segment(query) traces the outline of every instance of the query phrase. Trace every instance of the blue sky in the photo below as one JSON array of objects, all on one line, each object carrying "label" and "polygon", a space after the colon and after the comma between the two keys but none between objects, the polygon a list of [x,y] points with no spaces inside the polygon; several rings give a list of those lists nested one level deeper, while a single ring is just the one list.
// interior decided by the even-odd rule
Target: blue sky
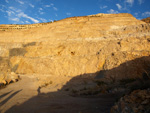
[{"label": "blue sky", "polygon": [[131,13],[132,15],[138,19],[147,18],[145,17],[150,17],[150,0],[0,0],[0,24],[29,24],[36,23],[49,22],[51,21],[63,19],[68,17],[77,16],[82,16],[100,13],[113,13],[111,14],[119,13]]}]

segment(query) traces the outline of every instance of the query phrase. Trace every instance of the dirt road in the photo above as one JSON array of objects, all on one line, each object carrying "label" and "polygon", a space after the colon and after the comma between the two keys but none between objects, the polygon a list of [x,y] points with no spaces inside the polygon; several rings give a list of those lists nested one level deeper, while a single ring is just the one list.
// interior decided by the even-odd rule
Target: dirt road
[{"label": "dirt road", "polygon": [[[110,111],[111,106],[114,104],[116,96],[111,94],[107,94],[94,97],[74,97],[70,95],[69,94],[67,91],[60,90],[55,92],[52,92],[44,93],[40,91],[39,87],[36,82],[37,81],[35,77],[22,76],[20,81],[11,84],[7,86],[7,87],[0,90],[0,113],[109,113]],[[46,88],[44,88],[45,91],[49,90],[48,87]]]}]

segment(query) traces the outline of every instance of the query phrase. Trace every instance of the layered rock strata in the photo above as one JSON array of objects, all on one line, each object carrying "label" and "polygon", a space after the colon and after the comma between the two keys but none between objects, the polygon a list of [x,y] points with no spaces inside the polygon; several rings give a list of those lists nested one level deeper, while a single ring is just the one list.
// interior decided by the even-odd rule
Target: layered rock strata
[{"label": "layered rock strata", "polygon": [[[48,78],[45,80],[50,80],[52,76],[59,76],[64,77],[68,76],[72,77],[83,74],[89,74],[93,75],[98,74],[100,78],[115,79],[120,79],[129,77],[136,77],[141,75],[145,70],[148,71],[150,61],[149,57],[150,53],[150,25],[135,18],[129,14],[99,14],[97,15],[88,16],[80,17],[75,17],[69,18],[52,23],[30,29],[5,31],[0,31],[0,54],[2,61],[6,64],[4,68],[2,65],[1,69],[5,71],[9,70],[12,72],[19,74],[30,74],[44,78]],[[148,57],[141,61],[141,60],[134,62],[134,59],[138,59],[144,56]],[[117,67],[123,65],[118,71]],[[105,73],[99,74],[98,72],[102,71]],[[128,63],[128,61],[132,61],[133,59],[133,63]],[[123,68],[125,64],[126,68]],[[145,65],[145,67],[142,66]]]}]

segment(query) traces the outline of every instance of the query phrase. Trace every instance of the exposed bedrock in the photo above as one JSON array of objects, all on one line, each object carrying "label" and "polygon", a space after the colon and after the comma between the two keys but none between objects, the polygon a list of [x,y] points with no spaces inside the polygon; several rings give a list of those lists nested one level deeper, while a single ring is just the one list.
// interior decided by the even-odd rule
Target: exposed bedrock
[{"label": "exposed bedrock", "polygon": [[[135,59],[150,55],[150,25],[146,23],[136,19],[130,14],[101,14],[92,16],[78,17],[70,18],[58,21],[53,23],[45,24],[39,27],[35,27],[31,29],[4,31],[0,31],[0,55],[1,57],[0,62],[2,62],[0,69],[4,71],[9,73],[13,72],[19,74],[35,74],[48,77],[55,76],[69,76],[73,77],[77,75],[92,73],[103,71],[103,73],[99,75],[101,79],[102,78],[110,78],[120,79],[128,77],[134,78],[135,77],[140,77],[143,72],[149,71],[150,63],[150,59],[147,57],[141,60],[134,62],[134,58]],[[133,64],[128,64],[128,61],[132,61],[133,59]],[[126,68],[122,67],[121,69],[121,65],[126,65]],[[4,79],[4,77],[0,76],[2,82]],[[120,65],[120,69],[114,70]],[[108,71],[106,70],[113,70],[114,71]],[[127,66],[130,65],[130,68]]]}]

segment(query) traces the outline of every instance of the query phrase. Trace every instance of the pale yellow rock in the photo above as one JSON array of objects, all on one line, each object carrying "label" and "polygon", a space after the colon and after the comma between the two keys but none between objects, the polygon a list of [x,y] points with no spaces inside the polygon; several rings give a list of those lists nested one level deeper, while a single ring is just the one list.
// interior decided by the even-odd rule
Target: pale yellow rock
[{"label": "pale yellow rock", "polygon": [[[133,76],[135,77],[140,75],[143,71],[141,69],[138,73],[137,70],[141,67],[138,65],[134,65],[132,66],[129,62],[138,58],[150,55],[150,25],[135,18],[130,14],[100,14],[96,15],[80,17],[74,17],[61,20],[56,22],[44,24],[38,24],[18,26],[14,26],[14,30],[9,30],[9,25],[0,25],[0,42],[1,42],[0,47],[1,62],[2,62],[0,69],[4,71],[10,70],[18,74],[23,74],[40,75],[41,80],[48,82],[53,78],[52,76],[62,77],[61,79],[66,76],[74,77],[83,74],[94,74],[102,70],[107,71],[104,76],[109,78],[111,76],[118,78]],[[8,28],[8,30],[4,31],[3,27]],[[42,74],[47,80],[41,78]],[[127,66],[131,66],[131,69],[127,68]],[[21,28],[17,30],[15,28]]]},{"label": "pale yellow rock", "polygon": [[5,80],[5,75],[1,74],[0,75],[0,83],[3,83],[3,80]]}]

